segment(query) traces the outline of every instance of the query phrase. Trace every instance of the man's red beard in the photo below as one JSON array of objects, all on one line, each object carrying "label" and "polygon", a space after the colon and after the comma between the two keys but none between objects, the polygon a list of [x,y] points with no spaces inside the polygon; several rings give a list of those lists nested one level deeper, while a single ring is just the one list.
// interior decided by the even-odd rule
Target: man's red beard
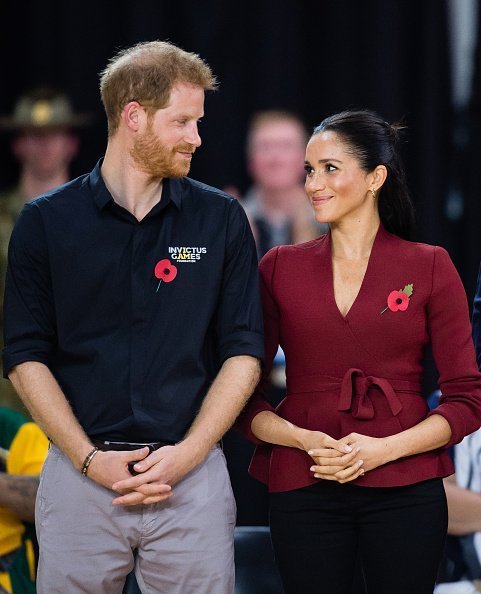
[{"label": "man's red beard", "polygon": [[190,159],[183,158],[179,153],[181,152],[194,153],[195,147],[189,144],[182,144],[169,149],[162,145],[150,128],[144,135],[136,140],[130,152],[131,156],[139,169],[153,178],[172,178],[185,176],[189,173],[190,167]]}]

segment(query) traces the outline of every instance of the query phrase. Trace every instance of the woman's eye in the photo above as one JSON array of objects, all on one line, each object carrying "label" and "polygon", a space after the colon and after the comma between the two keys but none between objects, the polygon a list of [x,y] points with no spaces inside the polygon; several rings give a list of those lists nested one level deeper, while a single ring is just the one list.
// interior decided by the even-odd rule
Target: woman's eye
[{"label": "woman's eye", "polygon": [[309,165],[306,164],[304,167],[304,169],[307,175],[311,175],[313,171],[313,168]]},{"label": "woman's eye", "polygon": [[330,164],[326,164],[326,171],[328,172],[332,172],[338,169],[334,166]]}]

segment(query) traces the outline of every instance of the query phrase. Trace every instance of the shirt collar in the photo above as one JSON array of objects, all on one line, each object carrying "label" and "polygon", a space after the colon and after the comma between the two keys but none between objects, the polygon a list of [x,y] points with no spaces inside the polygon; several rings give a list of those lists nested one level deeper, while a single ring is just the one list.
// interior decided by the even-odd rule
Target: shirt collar
[{"label": "shirt collar", "polygon": [[[114,202],[112,197],[104,182],[101,172],[101,166],[104,159],[100,159],[95,166],[89,176],[89,184],[92,192],[93,198],[99,209],[101,210],[109,203]],[[182,189],[181,178],[164,178],[163,183],[161,203],[163,208],[171,201],[180,211],[182,206]],[[156,209],[160,203],[153,208]]]}]

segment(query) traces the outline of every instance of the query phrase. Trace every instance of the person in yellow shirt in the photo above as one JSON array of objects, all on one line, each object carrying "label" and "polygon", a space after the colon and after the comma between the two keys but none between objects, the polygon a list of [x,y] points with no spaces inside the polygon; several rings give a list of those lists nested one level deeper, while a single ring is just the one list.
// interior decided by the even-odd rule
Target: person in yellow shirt
[{"label": "person in yellow shirt", "polygon": [[20,413],[0,406],[0,593],[5,592],[12,594],[35,594],[35,574],[36,560],[35,541],[33,525],[36,493],[38,488],[38,479],[48,448],[48,440],[35,423],[29,421]]}]

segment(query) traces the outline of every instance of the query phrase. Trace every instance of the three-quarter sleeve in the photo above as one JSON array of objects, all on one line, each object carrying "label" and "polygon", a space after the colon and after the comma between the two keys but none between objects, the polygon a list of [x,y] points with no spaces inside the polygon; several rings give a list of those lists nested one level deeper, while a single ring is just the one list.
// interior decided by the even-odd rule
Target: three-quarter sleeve
[{"label": "three-quarter sleeve", "polygon": [[428,326],[434,359],[439,373],[439,384],[442,394],[439,405],[430,414],[441,414],[448,422],[452,431],[452,436],[446,447],[459,443],[466,435],[481,427],[481,375],[478,369],[473,345],[467,300],[462,282],[447,252],[443,248],[437,247],[434,250],[434,259],[432,277],[432,290],[428,305]]},{"label": "three-quarter sleeve", "polygon": [[236,200],[232,200],[230,209],[225,251],[226,255],[222,283],[216,317],[217,323],[218,353],[221,363],[231,356],[249,355],[262,360],[264,356],[263,349],[262,315],[259,293],[258,270],[255,244],[246,215]]},{"label": "three-quarter sleeve", "polygon": [[35,203],[28,203],[23,209],[12,234],[9,249],[4,301],[4,333],[3,370],[5,378],[14,366],[27,361],[35,361],[49,364],[53,347],[56,341],[55,318],[55,306],[51,283],[47,241],[40,213]]},{"label": "three-quarter sleeve", "polygon": [[257,444],[264,444],[252,433],[251,426],[252,422],[256,415],[265,410],[272,411],[274,410],[266,397],[270,387],[270,375],[273,363],[279,344],[279,313],[277,305],[272,293],[273,276],[278,255],[279,248],[275,246],[262,259],[259,265],[260,279],[260,290],[264,323],[264,347],[265,359],[261,379],[253,395],[236,422],[235,428],[244,434],[248,439]]}]

